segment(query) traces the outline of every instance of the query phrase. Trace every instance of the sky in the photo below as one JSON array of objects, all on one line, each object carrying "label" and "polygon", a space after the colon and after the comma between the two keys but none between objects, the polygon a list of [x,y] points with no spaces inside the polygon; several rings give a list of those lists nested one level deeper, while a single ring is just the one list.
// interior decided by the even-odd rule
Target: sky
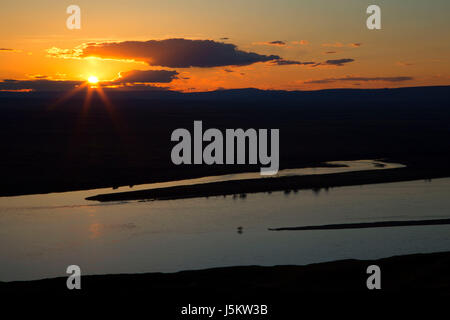
[{"label": "sky", "polygon": [[[250,87],[281,90],[312,90],[334,88],[374,88],[440,85],[450,85],[450,0],[401,0],[391,1],[337,0],[172,0],[84,1],[80,0],[62,1],[15,1],[3,2],[0,14],[0,90],[18,90],[25,89],[42,90],[55,88],[64,90],[85,82],[90,77],[98,77],[98,85],[120,89],[152,90],[156,87],[187,92]],[[69,30],[66,26],[66,7],[76,3],[81,9],[81,30]],[[382,30],[370,30],[366,28],[367,6],[377,4],[381,9]]]}]

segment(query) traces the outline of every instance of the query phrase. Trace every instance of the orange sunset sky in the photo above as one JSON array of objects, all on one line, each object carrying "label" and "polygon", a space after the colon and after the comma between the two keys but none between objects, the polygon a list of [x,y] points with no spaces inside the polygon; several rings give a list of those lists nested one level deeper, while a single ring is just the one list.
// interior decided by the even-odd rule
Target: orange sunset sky
[{"label": "orange sunset sky", "polygon": [[[85,81],[92,76],[97,77],[101,86],[143,89],[157,87],[183,91],[200,91],[252,87],[264,89],[307,90],[334,88],[373,88],[440,85],[450,85],[450,2],[446,0],[421,1],[417,0],[402,1],[318,0],[239,0],[217,1],[213,0],[119,1],[18,1],[3,2],[0,14],[0,90],[9,90],[59,88],[63,80],[69,87]],[[366,26],[366,8],[371,4],[378,4],[382,11],[382,30],[368,30]],[[66,7],[76,3],[81,9],[81,30],[69,30],[66,26]]]}]

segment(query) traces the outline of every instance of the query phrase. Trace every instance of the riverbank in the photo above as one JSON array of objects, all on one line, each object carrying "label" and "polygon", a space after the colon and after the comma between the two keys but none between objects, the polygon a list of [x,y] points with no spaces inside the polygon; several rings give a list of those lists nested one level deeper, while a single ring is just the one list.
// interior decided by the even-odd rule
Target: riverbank
[{"label": "riverbank", "polygon": [[284,177],[217,182],[192,185],[178,186],[135,191],[101,194],[86,198],[92,200],[104,202],[109,201],[144,200],[169,200],[201,197],[222,196],[230,195],[244,197],[249,193],[273,192],[277,191],[294,192],[304,189],[312,189],[318,191],[335,187],[371,184],[418,180],[441,178],[450,176],[450,170],[446,168],[438,168],[434,167],[421,169],[414,167],[401,168],[384,170],[376,170],[360,171],[341,173]]}]

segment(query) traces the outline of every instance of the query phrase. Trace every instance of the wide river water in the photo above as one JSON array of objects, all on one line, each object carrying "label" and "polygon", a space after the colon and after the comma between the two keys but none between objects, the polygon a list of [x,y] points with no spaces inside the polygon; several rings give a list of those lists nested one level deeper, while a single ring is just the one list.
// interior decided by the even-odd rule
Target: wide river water
[{"label": "wide river water", "polygon": [[[112,191],[105,189],[0,198],[0,281],[25,280],[64,276],[68,265],[80,265],[83,274],[162,272],[240,265],[258,265],[305,264],[349,258],[372,259],[409,253],[450,251],[450,225],[394,227],[363,229],[299,231],[269,231],[268,228],[398,220],[417,220],[450,218],[450,178],[431,180],[333,188],[320,191],[304,190],[294,193],[281,192],[249,194],[245,197],[217,197],[159,201],[139,201],[100,203],[83,200],[89,196]],[[356,170],[383,169],[367,160],[343,163]],[[115,192],[168,185],[191,183],[176,182],[116,189]],[[309,168],[316,174],[338,172],[346,168]],[[279,174],[311,174],[305,168],[282,172]],[[199,182],[215,181],[231,178],[208,177]],[[383,168],[385,169],[397,167],[394,163]]]}]

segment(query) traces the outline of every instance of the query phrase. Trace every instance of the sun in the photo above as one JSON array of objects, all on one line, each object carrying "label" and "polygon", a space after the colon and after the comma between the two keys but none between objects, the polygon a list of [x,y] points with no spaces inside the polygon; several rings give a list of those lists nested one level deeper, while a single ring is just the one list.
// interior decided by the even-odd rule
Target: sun
[{"label": "sun", "polygon": [[90,84],[97,84],[99,80],[97,77],[92,75],[93,76],[89,76],[88,81]]}]

